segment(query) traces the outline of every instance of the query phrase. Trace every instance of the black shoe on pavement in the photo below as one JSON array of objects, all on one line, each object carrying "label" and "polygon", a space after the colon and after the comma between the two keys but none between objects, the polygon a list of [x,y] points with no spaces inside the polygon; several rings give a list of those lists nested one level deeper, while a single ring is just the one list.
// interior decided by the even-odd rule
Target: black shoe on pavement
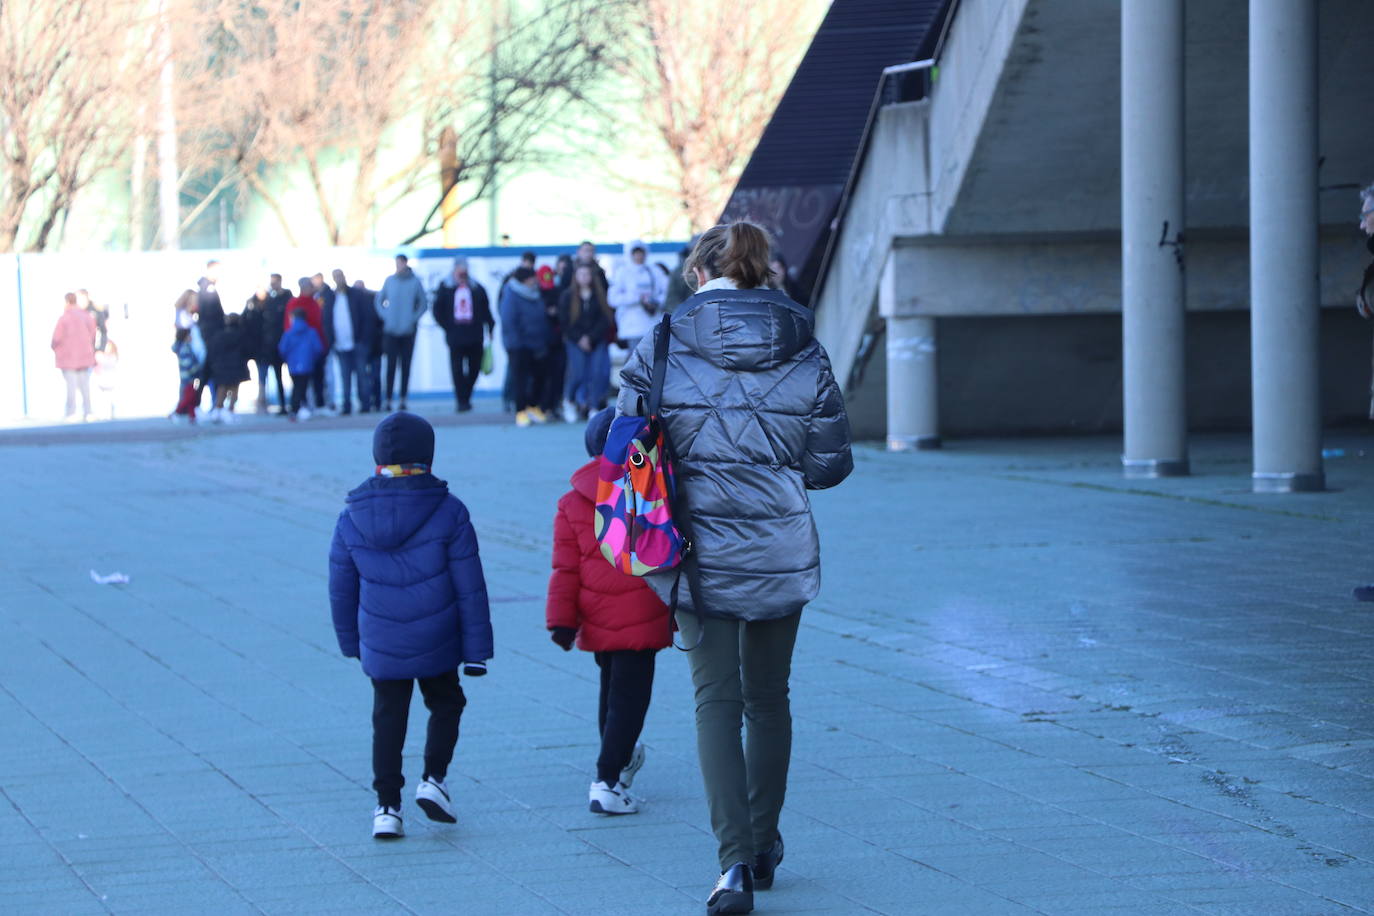
[{"label": "black shoe on pavement", "polygon": [[1363,585],[1355,588],[1353,594],[1355,599],[1362,602],[1374,602],[1374,585]]},{"label": "black shoe on pavement", "polygon": [[758,889],[763,890],[769,889],[773,886],[776,869],[783,859],[784,855],[784,845],[780,832],[776,841],[767,851],[756,855],[753,867],[754,886]]},{"label": "black shoe on pavement", "polygon": [[721,875],[707,900],[707,916],[714,916],[726,914],[745,914],[753,912],[753,895],[754,885],[749,866],[742,862],[734,864]]}]

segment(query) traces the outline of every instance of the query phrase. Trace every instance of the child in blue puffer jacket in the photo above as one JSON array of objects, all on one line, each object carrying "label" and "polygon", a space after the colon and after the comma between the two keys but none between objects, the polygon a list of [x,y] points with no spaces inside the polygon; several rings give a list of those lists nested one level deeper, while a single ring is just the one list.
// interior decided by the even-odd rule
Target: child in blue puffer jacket
[{"label": "child in blue puffer jacket", "polygon": [[403,411],[390,414],[376,428],[372,445],[377,474],[349,493],[337,523],[330,551],[329,591],[335,634],[344,657],[358,657],[374,686],[373,729],[373,785],[379,802],[374,812],[373,837],[390,840],[404,835],[401,811],[402,753],[414,680],[430,713],[422,777],[415,800],[431,820],[456,823],[445,777],[455,749],[465,698],[457,677],[460,664],[467,676],[483,676],[494,649],[485,581],[476,536],[466,508],[431,471],[435,447],[433,427],[421,417]]}]

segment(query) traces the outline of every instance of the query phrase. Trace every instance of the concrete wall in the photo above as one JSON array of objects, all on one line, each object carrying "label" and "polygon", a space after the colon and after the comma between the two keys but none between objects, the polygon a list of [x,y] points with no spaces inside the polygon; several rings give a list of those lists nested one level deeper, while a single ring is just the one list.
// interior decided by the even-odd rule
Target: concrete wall
[{"label": "concrete wall", "polygon": [[[937,322],[941,428],[946,437],[1031,433],[1120,432],[1122,425],[1121,325],[1119,315],[1075,315],[942,318]],[[1249,429],[1251,403],[1248,313],[1235,311],[1190,312],[1187,329],[1188,412],[1191,429]],[[1327,425],[1367,423],[1374,330],[1350,308],[1323,310],[1321,326],[1323,419]],[[848,393],[848,407],[856,436],[872,441],[885,437],[886,372],[881,340],[859,386]]]}]

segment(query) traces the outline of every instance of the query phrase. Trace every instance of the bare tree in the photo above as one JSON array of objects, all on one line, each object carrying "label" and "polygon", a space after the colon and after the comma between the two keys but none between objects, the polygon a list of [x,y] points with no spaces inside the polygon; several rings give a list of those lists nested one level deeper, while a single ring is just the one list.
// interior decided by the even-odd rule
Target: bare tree
[{"label": "bare tree", "polygon": [[[499,169],[534,156],[531,137],[579,99],[609,68],[601,61],[622,1],[547,0],[537,11],[473,0],[320,0],[308,4],[279,0],[250,5],[238,0],[194,0],[199,15],[184,19],[178,44],[181,62],[178,104],[186,180],[211,189],[187,218],[198,215],[212,195],[235,186],[273,211],[292,244],[302,220],[315,220],[331,244],[361,245],[377,215],[422,188],[436,187],[441,174],[441,147],[447,146],[443,188],[453,206],[485,195]],[[311,189],[314,212],[290,209],[282,191],[302,182]],[[440,208],[438,201],[412,240],[438,228],[431,225]],[[461,201],[449,189],[462,186]]]},{"label": "bare tree", "polygon": [[663,180],[630,180],[631,187],[671,199],[694,231],[714,224],[784,92],[817,22],[819,6],[799,0],[634,0],[633,24],[638,31],[622,69],[628,79],[642,123],[648,126],[673,167]]},{"label": "bare tree", "polygon": [[134,121],[132,106],[149,84],[152,34],[142,2],[125,0],[0,0],[0,161],[0,251],[45,249],[59,220],[64,219],[80,191],[124,154]]}]

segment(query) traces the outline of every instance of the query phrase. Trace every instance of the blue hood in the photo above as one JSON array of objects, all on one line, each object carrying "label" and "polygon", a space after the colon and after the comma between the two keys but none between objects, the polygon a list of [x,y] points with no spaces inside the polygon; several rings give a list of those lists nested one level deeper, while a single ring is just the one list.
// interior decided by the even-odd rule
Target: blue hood
[{"label": "blue hood", "polygon": [[411,477],[372,477],[349,493],[346,499],[346,512],[368,547],[383,550],[392,550],[407,542],[427,523],[448,497],[447,483],[430,474]]}]

